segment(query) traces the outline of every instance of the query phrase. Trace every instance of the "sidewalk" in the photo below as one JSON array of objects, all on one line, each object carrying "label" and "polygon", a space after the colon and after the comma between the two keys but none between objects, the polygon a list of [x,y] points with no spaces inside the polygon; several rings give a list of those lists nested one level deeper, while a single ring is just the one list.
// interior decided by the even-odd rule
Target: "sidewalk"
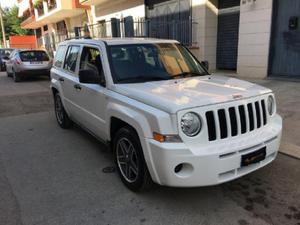
[{"label": "sidewalk", "polygon": [[300,82],[281,80],[267,80],[249,80],[269,88],[273,90],[275,94],[277,102],[277,110],[279,114],[283,117],[283,128],[282,141],[280,151],[281,152],[300,159]]},{"label": "sidewalk", "polygon": [[[300,81],[277,80],[267,79],[262,80],[252,79],[246,79],[249,81],[264,86],[273,90],[275,94],[277,102],[277,110],[279,114],[283,117],[283,129],[282,140],[280,150],[281,153],[289,155],[294,157],[300,159]],[[228,76],[235,76],[229,73]],[[217,74],[222,74],[220,73],[214,73]]]}]

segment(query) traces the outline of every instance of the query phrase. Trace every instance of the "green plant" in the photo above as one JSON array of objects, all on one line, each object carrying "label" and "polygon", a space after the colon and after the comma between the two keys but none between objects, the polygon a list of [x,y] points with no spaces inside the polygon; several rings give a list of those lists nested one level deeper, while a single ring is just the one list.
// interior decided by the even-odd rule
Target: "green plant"
[{"label": "green plant", "polygon": [[[33,34],[32,30],[26,30],[21,28],[22,18],[18,17],[18,7],[16,6],[14,6],[10,8],[6,8],[2,11],[4,11],[3,16],[4,27],[6,35],[6,39],[9,39],[9,36],[21,35],[21,36],[25,35],[29,35]],[[1,25],[0,28],[0,40],[2,40],[2,34]]]},{"label": "green plant", "polygon": [[33,3],[33,7],[37,9],[41,7],[43,3],[43,0],[35,0]]}]

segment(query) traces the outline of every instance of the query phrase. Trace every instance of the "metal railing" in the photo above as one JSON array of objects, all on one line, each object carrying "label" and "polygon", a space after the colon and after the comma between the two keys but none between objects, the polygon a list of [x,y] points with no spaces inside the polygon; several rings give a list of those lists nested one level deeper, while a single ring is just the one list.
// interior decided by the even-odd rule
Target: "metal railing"
[{"label": "metal railing", "polygon": [[196,35],[193,33],[197,24],[196,22],[191,20],[173,21],[161,21],[141,19],[127,23],[125,20],[117,21],[108,21],[87,26],[78,28],[78,33],[80,37],[84,37],[87,33],[93,38],[100,38],[123,37],[147,37],[167,39],[174,39],[179,41],[183,44],[188,46],[192,46],[196,44]]},{"label": "metal railing", "polygon": [[61,42],[65,41],[66,39],[91,37],[92,38],[133,37],[146,37],[166,39],[172,39],[177,40],[183,44],[187,46],[193,46],[197,44],[196,39],[196,27],[197,23],[191,20],[176,21],[172,21],[164,22],[152,20],[139,19],[135,21],[115,20],[108,21],[76,28],[72,32],[64,30],[57,32],[56,34],[52,33],[48,34],[43,37],[44,41],[38,40],[39,47],[43,47],[47,49],[47,51],[51,53],[56,51],[57,45]]}]

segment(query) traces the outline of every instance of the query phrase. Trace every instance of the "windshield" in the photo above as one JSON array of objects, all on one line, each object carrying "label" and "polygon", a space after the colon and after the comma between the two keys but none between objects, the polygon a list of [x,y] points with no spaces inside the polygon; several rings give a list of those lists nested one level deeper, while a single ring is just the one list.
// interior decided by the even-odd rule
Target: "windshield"
[{"label": "windshield", "polygon": [[111,67],[113,78],[116,83],[133,83],[160,80],[164,80],[175,79],[192,76],[197,76],[208,75],[207,71],[202,66],[186,48],[178,44],[168,43],[162,43],[158,44],[138,44],[109,46],[109,52],[111,59]]},{"label": "windshield", "polygon": [[20,52],[20,57],[23,62],[41,61],[49,61],[49,57],[45,51],[24,51]]}]

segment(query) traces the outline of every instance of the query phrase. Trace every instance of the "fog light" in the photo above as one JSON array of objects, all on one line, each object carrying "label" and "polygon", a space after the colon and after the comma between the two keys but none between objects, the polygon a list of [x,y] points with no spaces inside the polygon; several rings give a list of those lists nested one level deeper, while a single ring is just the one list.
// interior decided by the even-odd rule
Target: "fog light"
[{"label": "fog light", "polygon": [[183,164],[179,164],[175,167],[174,172],[177,173],[178,173],[182,170]]},{"label": "fog light", "polygon": [[175,174],[179,177],[182,178],[186,178],[191,176],[194,170],[193,166],[191,164],[187,163],[181,163],[177,165],[174,169]]}]

